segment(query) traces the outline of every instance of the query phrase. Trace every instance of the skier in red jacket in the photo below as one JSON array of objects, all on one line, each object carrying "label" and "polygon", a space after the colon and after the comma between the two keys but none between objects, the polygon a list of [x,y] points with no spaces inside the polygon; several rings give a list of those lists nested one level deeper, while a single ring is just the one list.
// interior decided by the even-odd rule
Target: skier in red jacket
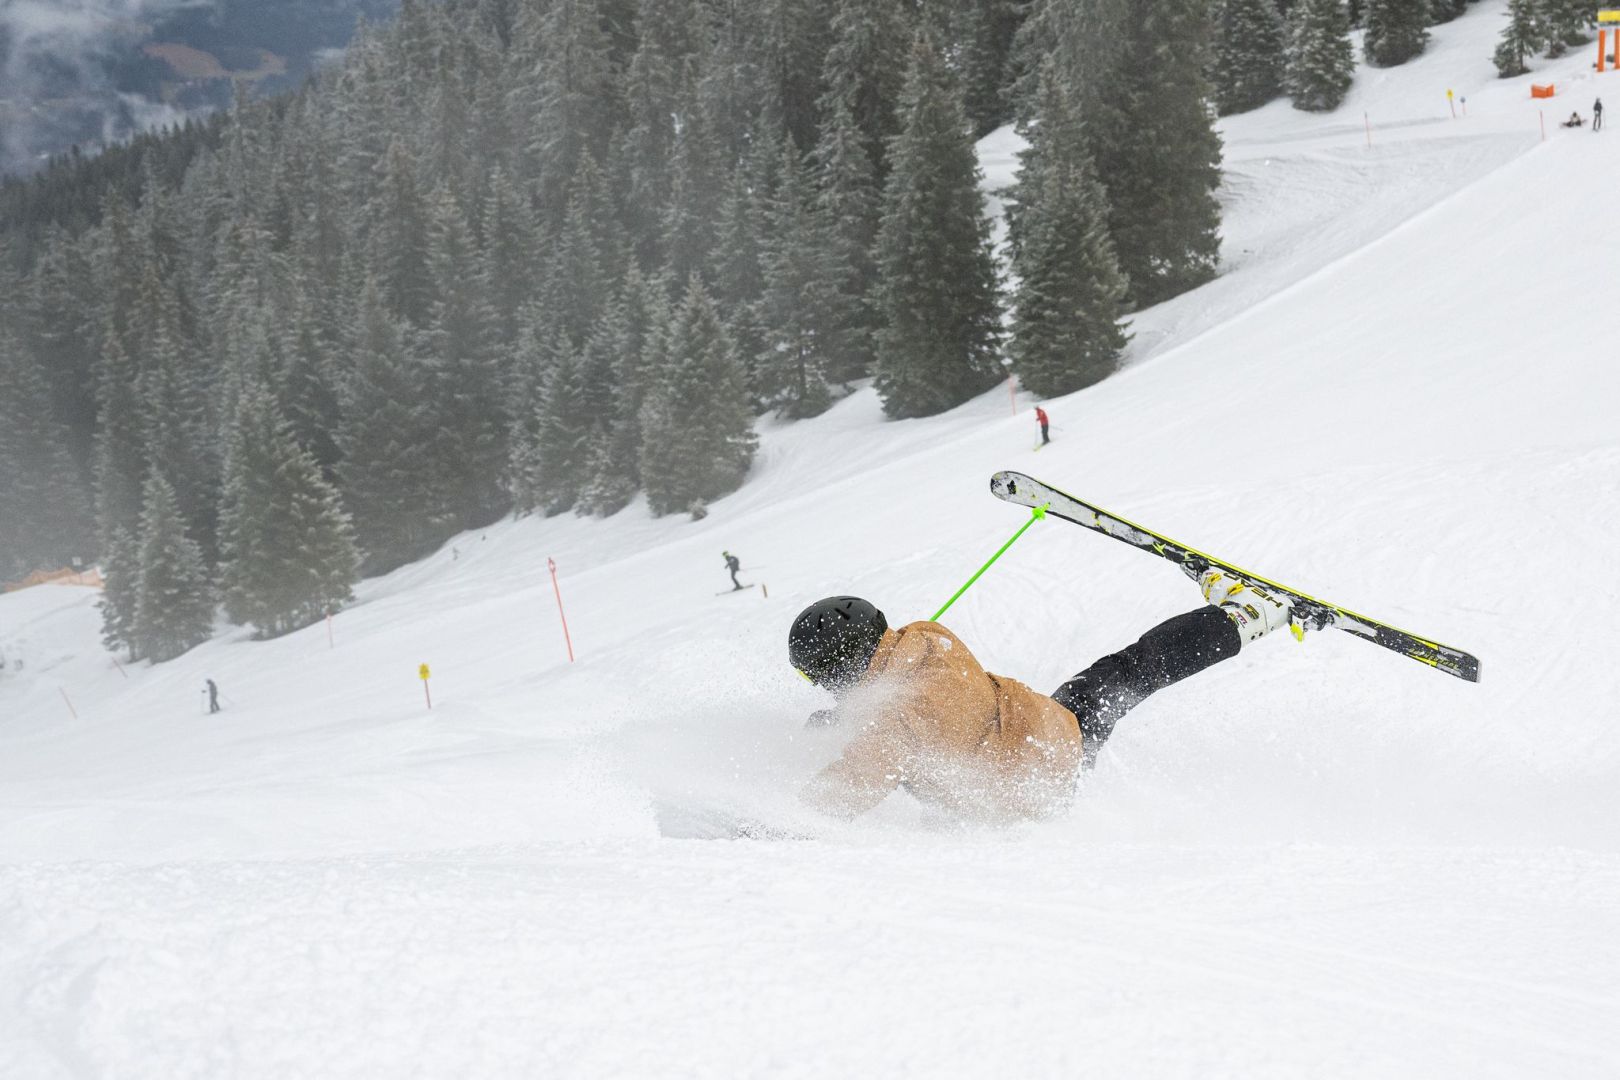
[{"label": "skier in red jacket", "polygon": [[1048,431],[1049,427],[1049,418],[1047,414],[1041,406],[1037,405],[1035,408],[1035,413],[1037,421],[1040,427],[1043,446],[1049,443],[1050,439]]}]

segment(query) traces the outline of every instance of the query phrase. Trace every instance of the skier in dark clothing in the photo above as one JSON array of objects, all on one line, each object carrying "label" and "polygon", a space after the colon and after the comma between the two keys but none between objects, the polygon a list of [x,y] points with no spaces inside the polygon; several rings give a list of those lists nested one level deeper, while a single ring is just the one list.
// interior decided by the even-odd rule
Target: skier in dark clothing
[{"label": "skier in dark clothing", "polygon": [[1602,118],[1603,108],[1601,98],[1597,98],[1594,103],[1593,110],[1593,118],[1592,129],[1594,132],[1600,129],[1602,125]]},{"label": "skier in dark clothing", "polygon": [[1041,406],[1037,405],[1035,408],[1035,415],[1040,428],[1043,446],[1050,442],[1049,431],[1049,418],[1047,414]]},{"label": "skier in dark clothing", "polygon": [[220,711],[218,696],[219,692],[216,683],[210,678],[205,679],[209,713],[214,714]]},{"label": "skier in dark clothing", "polygon": [[1120,717],[1153,693],[1236,654],[1249,642],[1291,622],[1289,600],[1208,568],[1197,579],[1209,605],[1165,621],[1119,652],[1103,657],[1046,696],[1013,679],[985,672],[958,637],[939,623],[917,622],[893,631],[879,609],[856,597],[831,597],[810,606],[795,621],[789,635],[789,659],[807,680],[834,693],[838,705],[811,718],[814,725],[841,724],[856,731],[840,757],[813,780],[803,795],[815,807],[836,816],[853,817],[877,806],[896,787],[964,816],[998,821],[1040,817],[1069,803],[1079,771],[1090,768]]},{"label": "skier in dark clothing", "polygon": [[743,590],[744,586],[737,580],[737,574],[740,569],[740,563],[739,559],[728,551],[723,551],[723,556],[733,584],[733,591]]}]

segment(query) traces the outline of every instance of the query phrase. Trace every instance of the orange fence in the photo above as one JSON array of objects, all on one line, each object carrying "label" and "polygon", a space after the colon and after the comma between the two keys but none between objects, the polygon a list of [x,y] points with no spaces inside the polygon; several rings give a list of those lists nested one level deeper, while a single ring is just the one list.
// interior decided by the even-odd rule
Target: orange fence
[{"label": "orange fence", "polygon": [[16,582],[7,583],[0,587],[0,591],[11,592],[42,584],[63,584],[88,586],[98,588],[104,587],[104,581],[98,569],[94,568],[81,572],[66,567],[55,571],[39,570]]},{"label": "orange fence", "polygon": [[1531,87],[1531,98],[1552,98],[1555,94],[1555,86],[1552,84],[1533,84]]}]

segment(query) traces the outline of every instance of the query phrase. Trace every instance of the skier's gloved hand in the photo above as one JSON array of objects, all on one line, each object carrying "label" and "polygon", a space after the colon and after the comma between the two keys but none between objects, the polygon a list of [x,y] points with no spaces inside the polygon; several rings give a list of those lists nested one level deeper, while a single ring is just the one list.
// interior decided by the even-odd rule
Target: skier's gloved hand
[{"label": "skier's gloved hand", "polygon": [[807,719],[805,727],[810,728],[826,727],[835,725],[839,719],[836,708],[819,709],[812,713]]}]

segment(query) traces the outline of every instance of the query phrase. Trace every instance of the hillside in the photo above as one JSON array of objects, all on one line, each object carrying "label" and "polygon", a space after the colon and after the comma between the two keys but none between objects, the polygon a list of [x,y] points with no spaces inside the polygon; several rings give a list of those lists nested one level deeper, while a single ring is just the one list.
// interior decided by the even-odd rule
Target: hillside
[{"label": "hillside", "polygon": [[[0,598],[0,973],[0,1075],[1067,1075],[1608,1076],[1620,1066],[1620,751],[1615,578],[1604,561],[1620,531],[1620,384],[1606,303],[1620,223],[1605,213],[1620,136],[1541,127],[1529,82],[1555,81],[1550,121],[1620,81],[1589,72],[1587,52],[1499,81],[1487,62],[1505,4],[1491,0],[1437,30],[1425,57],[1392,71],[1361,70],[1350,101],[1325,117],[1273,105],[1226,121],[1224,276],[1138,317],[1126,371],[1048,406],[1055,442],[1036,454],[1030,397],[997,390],[935,419],[885,422],[869,388],[812,421],[765,424],[750,481],[699,521],[650,517],[641,501],[608,520],[528,518],[457,537],[434,555],[366,584],[334,623],[263,643],[232,630],[168,664],[119,671],[100,647],[92,592],[47,586]],[[856,824],[825,823],[797,805],[796,786],[837,752],[841,736],[799,726],[825,700],[785,665],[786,625],[810,599],[845,590],[872,598],[897,622],[928,616],[1024,519],[985,491],[998,468],[1021,468],[1194,545],[1482,656],[1484,681],[1473,687],[1336,632],[1260,644],[1127,716],[1067,817],[1011,830],[955,827],[900,794]],[[1199,598],[1173,569],[1059,521],[1033,527],[946,620],[992,669],[1045,689]],[[759,819],[804,840],[702,840],[715,817]],[[1011,140],[1004,131],[981,144],[992,189],[1009,175]],[[724,596],[723,548],[764,588]],[[577,663],[568,662],[546,560],[555,559]],[[200,716],[199,689],[210,676],[227,694],[224,714]],[[1467,118],[1451,119],[1445,89],[1467,98]],[[431,664],[431,712],[416,673]]]}]

